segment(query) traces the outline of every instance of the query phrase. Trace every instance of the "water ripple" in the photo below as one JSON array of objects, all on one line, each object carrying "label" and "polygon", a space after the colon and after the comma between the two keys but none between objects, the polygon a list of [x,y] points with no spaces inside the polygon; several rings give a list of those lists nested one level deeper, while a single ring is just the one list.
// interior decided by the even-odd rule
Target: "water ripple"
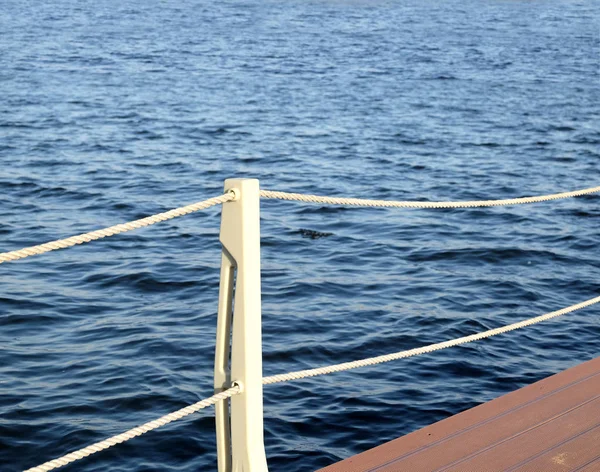
[{"label": "water ripple", "polygon": [[[600,174],[596,4],[575,1],[475,3],[371,2],[145,2],[102,0],[94,2],[5,0],[0,18],[0,159],[1,251],[10,250],[150,215],[219,194],[225,177],[259,177],[264,188],[341,196],[428,201],[519,197],[595,186]],[[524,207],[440,211],[345,208],[272,201],[262,203],[262,244],[264,371],[268,375],[384,354],[470,334],[568,306],[598,294],[600,196],[591,196]],[[2,266],[0,301],[0,469],[15,472],[102,439],[211,395],[219,268],[218,208],[128,234]],[[270,470],[288,472],[314,470],[535,381],[597,355],[600,332],[596,307],[551,322],[474,344],[383,365],[265,388],[265,440]],[[210,410],[102,453],[74,467],[83,471],[216,470],[214,421]]]}]

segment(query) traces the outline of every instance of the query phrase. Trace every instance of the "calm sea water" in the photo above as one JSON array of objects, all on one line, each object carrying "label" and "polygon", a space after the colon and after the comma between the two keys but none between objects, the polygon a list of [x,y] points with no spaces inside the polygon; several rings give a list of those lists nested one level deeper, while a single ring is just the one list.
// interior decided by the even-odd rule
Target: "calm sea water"
[{"label": "calm sea water", "polygon": [[[264,188],[366,198],[440,200],[507,198],[598,186],[600,179],[600,3],[591,1],[263,1],[3,0],[0,5],[0,250],[10,250],[145,216],[219,194],[225,177],[259,177]],[[520,207],[442,211],[338,208],[270,201],[262,204],[264,370],[267,375],[387,353],[477,332],[580,302],[600,294],[600,196]],[[0,470],[18,471],[117,433],[212,394],[211,384],[220,255],[218,208],[100,242],[0,266]],[[599,355],[600,309],[591,308],[554,321],[467,346],[369,368],[265,388],[265,444],[272,471],[311,471]],[[183,471],[216,470],[213,413],[209,410],[82,461],[69,471]],[[334,233],[322,239],[305,238],[302,229]]]}]

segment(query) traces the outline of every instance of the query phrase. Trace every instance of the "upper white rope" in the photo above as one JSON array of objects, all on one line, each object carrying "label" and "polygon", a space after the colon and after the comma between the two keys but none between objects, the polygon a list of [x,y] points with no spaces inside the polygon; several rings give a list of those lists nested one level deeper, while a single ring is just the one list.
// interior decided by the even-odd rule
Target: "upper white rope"
[{"label": "upper white rope", "polygon": [[22,259],[33,255],[42,254],[51,251],[89,242],[147,226],[209,208],[235,199],[234,193],[228,192],[226,194],[165,212],[129,222],[90,232],[42,244],[8,252],[0,253],[0,263]]},{"label": "upper white rope", "polygon": [[75,461],[106,449],[117,444],[121,443],[163,426],[173,421],[178,420],[233,396],[241,393],[240,387],[236,385],[231,388],[176,411],[115,436],[109,438],[40,465],[26,470],[25,472],[47,472],[66,465]]},{"label": "upper white rope", "polygon": [[[469,201],[457,202],[432,202],[375,200],[352,198],[330,197],[265,190],[259,191],[262,198],[289,200],[323,204],[380,207],[418,208],[451,208],[484,207],[533,203],[585,195],[600,192],[600,186],[585,189],[548,195],[500,200]],[[129,231],[181,216],[231,201],[235,199],[235,193],[230,191],[226,194],[148,217],[102,229],[9,252],[0,253],[0,263],[12,261],[47,252],[89,242]]]},{"label": "upper white rope", "polygon": [[263,378],[263,384],[271,384],[294,380],[348,370],[366,366],[378,364],[431,352],[463,344],[497,335],[545,321],[595,304],[600,302],[600,296],[566,308],[505,326],[459,338],[443,342],[412,349],[375,357],[323,367],[270,376]]},{"label": "upper white rope", "polygon": [[484,207],[510,205],[533,203],[580,196],[600,192],[600,186],[596,187],[579,190],[548,195],[499,200],[467,201],[449,202],[405,201],[372,200],[366,199],[322,196],[266,190],[261,190],[260,194],[263,198],[295,201],[336,205],[344,205],[370,207],[426,208],[453,208]]}]

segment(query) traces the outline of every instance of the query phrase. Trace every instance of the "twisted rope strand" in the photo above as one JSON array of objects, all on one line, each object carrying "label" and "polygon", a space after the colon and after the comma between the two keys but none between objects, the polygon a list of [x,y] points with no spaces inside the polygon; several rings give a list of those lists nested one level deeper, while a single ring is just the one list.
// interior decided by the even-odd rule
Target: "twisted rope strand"
[{"label": "twisted rope strand", "polygon": [[391,361],[427,353],[463,344],[497,335],[539,323],[595,304],[600,302],[600,296],[569,307],[519,322],[467,336],[443,342],[412,349],[370,358],[323,367],[275,375],[263,378],[263,384],[271,384],[328,374]]},{"label": "twisted rope strand", "polygon": [[34,255],[40,254],[89,242],[147,226],[209,208],[232,200],[236,197],[230,192],[223,195],[192,204],[140,219],[129,222],[58,240],[9,252],[0,253],[0,263],[18,260]]},{"label": "twisted rope strand", "polygon": [[109,438],[40,465],[26,470],[25,472],[47,472],[63,466],[126,441],[163,426],[173,421],[178,420],[233,396],[241,393],[240,387],[236,385],[222,392],[216,394],[210,397],[154,420],[115,436]]},{"label": "twisted rope strand", "polygon": [[336,205],[344,205],[370,207],[426,208],[454,208],[485,207],[534,203],[566,198],[575,197],[600,192],[600,186],[596,187],[579,190],[548,195],[519,198],[499,200],[467,201],[459,202],[436,202],[402,201],[374,200],[354,198],[346,198],[322,196],[266,190],[261,190],[260,194],[262,198]]}]

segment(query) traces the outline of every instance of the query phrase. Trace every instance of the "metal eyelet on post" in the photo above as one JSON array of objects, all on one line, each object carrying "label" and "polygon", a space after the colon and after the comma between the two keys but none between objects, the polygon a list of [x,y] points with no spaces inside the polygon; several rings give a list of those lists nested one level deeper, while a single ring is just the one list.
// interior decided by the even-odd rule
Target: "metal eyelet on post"
[{"label": "metal eyelet on post", "polygon": [[237,188],[232,188],[228,190],[228,193],[231,193],[233,196],[233,200],[230,201],[239,201],[241,194],[240,190]]}]

